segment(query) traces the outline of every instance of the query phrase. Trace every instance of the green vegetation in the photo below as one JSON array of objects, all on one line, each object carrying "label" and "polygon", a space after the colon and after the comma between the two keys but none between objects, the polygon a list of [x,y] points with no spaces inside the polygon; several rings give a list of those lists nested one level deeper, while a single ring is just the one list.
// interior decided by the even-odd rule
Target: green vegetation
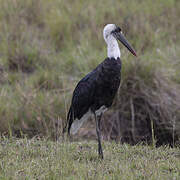
[{"label": "green vegetation", "polygon": [[33,139],[29,140],[25,138],[20,140],[1,138],[0,142],[0,179],[67,179],[127,179],[125,180],[134,179],[140,180],[142,179],[157,180],[180,179],[180,153],[179,149],[166,147],[155,148],[155,149],[150,146],[140,146],[142,145],[131,146],[126,144],[122,145],[114,143],[103,142],[105,159],[103,161],[98,159],[97,150],[97,143],[92,141],[87,143],[86,142],[62,143],[55,143],[51,141]]},{"label": "green vegetation", "polygon": [[[105,115],[105,120],[117,111],[124,112],[123,117],[128,120],[130,112],[125,106],[121,109],[122,102],[127,102],[126,98],[131,96],[132,104],[138,104],[133,93],[140,90],[139,96],[144,98],[142,105],[149,104],[143,111],[150,110],[148,116],[148,120],[155,121],[160,119],[160,124],[168,124],[168,128],[163,126],[166,131],[169,127],[169,122],[176,122],[175,130],[179,132],[180,112],[180,95],[179,91],[180,75],[179,71],[180,65],[180,33],[179,29],[180,5],[180,1],[175,0],[143,1],[139,0],[131,1],[109,1],[105,2],[101,0],[84,1],[46,0],[28,0],[24,1],[20,0],[0,0],[0,98],[0,134],[11,134],[19,136],[23,133],[33,136],[37,134],[51,138],[59,136],[69,107],[71,95],[74,88],[79,79],[94,68],[106,57],[106,46],[102,35],[102,31],[105,24],[110,23],[114,23],[121,26],[127,38],[136,50],[139,55],[137,59],[131,55],[125,48],[120,45],[122,53],[123,68],[122,77],[122,84],[120,89],[120,93],[110,114]],[[128,87],[126,82],[131,82],[134,88],[128,91]],[[157,111],[152,110],[157,102],[160,101]],[[171,126],[169,131],[174,132],[174,130]]]}]

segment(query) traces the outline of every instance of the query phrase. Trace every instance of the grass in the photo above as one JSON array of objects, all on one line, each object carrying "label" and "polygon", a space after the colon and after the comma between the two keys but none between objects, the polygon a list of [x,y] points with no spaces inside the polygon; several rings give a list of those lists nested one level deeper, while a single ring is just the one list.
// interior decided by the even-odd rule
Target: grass
[{"label": "grass", "polygon": [[150,146],[144,146],[140,145],[132,146],[126,144],[120,145],[122,144],[104,142],[103,145],[105,157],[103,161],[98,158],[97,149],[97,143],[93,141],[87,142],[71,142],[73,143],[65,142],[54,142],[46,140],[41,140],[33,139],[29,140],[25,138],[20,140],[12,138],[9,139],[1,138],[0,145],[0,178],[3,179],[73,179],[155,179],[180,179],[180,150],[177,148],[171,148],[167,146],[163,146],[159,148],[153,148]]},{"label": "grass", "polygon": [[9,138],[11,139],[1,138],[0,143],[0,179],[128,179],[153,179],[151,180],[160,179],[164,180],[167,179],[180,179],[180,150],[177,148],[171,148],[167,146],[163,146],[159,148],[154,148],[150,146],[144,146],[140,145],[132,146],[125,144],[121,145],[113,142],[103,142],[104,154],[104,160],[99,160],[97,152],[97,143],[93,141],[87,142],[71,142],[73,143],[65,142],[54,142],[46,140],[34,139],[29,140],[25,138],[23,139],[19,139]]}]

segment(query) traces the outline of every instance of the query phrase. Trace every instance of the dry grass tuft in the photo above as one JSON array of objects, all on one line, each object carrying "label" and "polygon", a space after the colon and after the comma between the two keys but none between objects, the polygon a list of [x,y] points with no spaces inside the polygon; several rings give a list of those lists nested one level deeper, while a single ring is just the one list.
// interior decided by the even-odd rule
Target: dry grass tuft
[{"label": "dry grass tuft", "polygon": [[152,67],[148,70],[148,63],[141,62],[137,63],[134,63],[129,66],[127,71],[124,75],[116,102],[112,111],[108,113],[107,117],[105,119],[103,127],[105,130],[106,138],[111,139],[119,140],[127,143],[134,144],[138,143],[142,141],[149,143],[153,143],[155,142],[157,146],[164,144],[169,144],[172,146],[177,142],[179,134],[179,127],[178,123],[180,122],[180,90],[179,86],[166,77],[159,67],[157,68],[156,66]]}]

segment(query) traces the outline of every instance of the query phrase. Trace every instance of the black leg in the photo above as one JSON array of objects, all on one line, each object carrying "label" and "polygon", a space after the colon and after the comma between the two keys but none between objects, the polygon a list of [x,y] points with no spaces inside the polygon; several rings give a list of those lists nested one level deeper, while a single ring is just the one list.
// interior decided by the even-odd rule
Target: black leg
[{"label": "black leg", "polygon": [[96,128],[97,135],[98,141],[98,150],[99,156],[102,160],[103,158],[103,153],[101,143],[101,138],[100,123],[102,114],[101,114],[97,116],[96,115],[95,113]]}]

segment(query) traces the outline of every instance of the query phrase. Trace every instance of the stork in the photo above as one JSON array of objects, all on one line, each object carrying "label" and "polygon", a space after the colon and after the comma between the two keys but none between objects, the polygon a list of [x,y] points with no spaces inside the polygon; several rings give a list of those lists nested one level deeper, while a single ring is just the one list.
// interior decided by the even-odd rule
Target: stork
[{"label": "stork", "polygon": [[92,116],[94,116],[96,124],[96,130],[98,142],[98,149],[99,157],[103,160],[103,152],[101,142],[101,132],[100,128],[102,115],[112,104],[119,87],[121,78],[121,62],[120,58],[121,54],[118,44],[117,39],[136,57],[136,52],[131,46],[125,38],[122,32],[120,27],[119,27],[114,24],[107,24],[104,28],[103,33],[104,39],[107,45],[107,58],[101,63],[92,71],[79,81],[73,93],[71,105],[68,113],[67,118],[66,125],[63,130],[63,133],[68,131],[68,135],[72,134],[72,135],[76,134],[79,129],[85,121],[86,121]]}]

